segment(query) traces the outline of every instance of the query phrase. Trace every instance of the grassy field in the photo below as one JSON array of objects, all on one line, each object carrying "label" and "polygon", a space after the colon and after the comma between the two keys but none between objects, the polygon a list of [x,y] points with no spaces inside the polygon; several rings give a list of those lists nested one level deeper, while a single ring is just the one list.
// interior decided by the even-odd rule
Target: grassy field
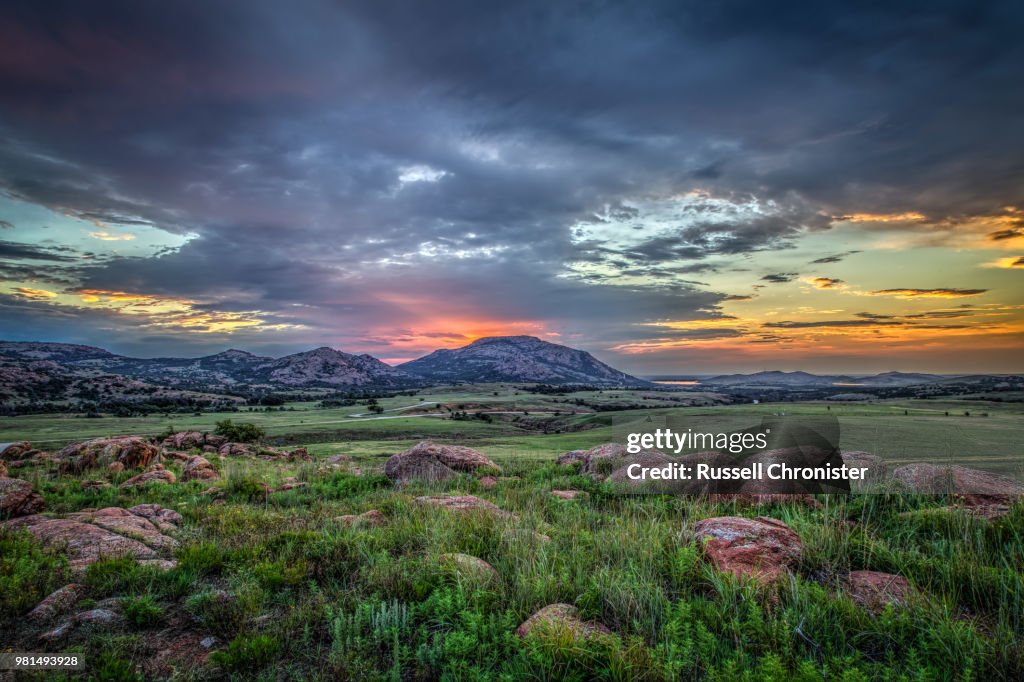
[{"label": "grassy field", "polygon": [[[695,426],[722,429],[755,423],[760,417],[774,415],[835,415],[840,423],[842,449],[869,451],[897,463],[926,460],[961,463],[1017,477],[1024,473],[1024,403],[999,403],[968,400],[899,400],[857,404],[815,402],[679,407],[661,407],[669,399],[680,400],[689,394],[634,391],[578,392],[563,396],[529,395],[509,386],[491,385],[459,388],[380,399],[383,414],[373,416],[365,405],[322,409],[315,403],[291,403],[285,411],[256,412],[90,419],[75,415],[40,415],[0,419],[0,442],[27,440],[47,450],[84,438],[128,434],[151,436],[168,431],[189,430],[212,431],[217,421],[227,418],[261,425],[271,439],[289,445],[305,445],[318,454],[349,454],[360,458],[389,456],[424,438],[471,443],[502,459],[547,459],[553,454],[613,440],[613,422],[653,415],[685,418]],[[578,399],[612,405],[622,403],[650,405],[650,409],[596,412],[564,401]],[[450,419],[450,410],[492,413],[493,421]],[[546,419],[556,420],[566,433],[540,434],[537,427]]]},{"label": "grassy field", "polygon": [[[821,509],[788,502],[754,508],[673,497],[614,495],[573,468],[554,465],[557,454],[610,440],[613,420],[646,415],[646,411],[565,415],[565,404],[496,389],[382,399],[386,411],[426,402],[479,403],[564,414],[545,418],[594,428],[546,435],[511,421],[461,421],[438,417],[366,418],[364,406],[320,410],[307,403],[292,411],[150,419],[90,419],[44,415],[0,422],[0,439],[61,443],[94,435],[161,432],[168,427],[208,430],[223,417],[262,424],[271,436],[310,446],[313,463],[216,458],[222,502],[202,492],[210,485],[196,482],[118,490],[131,471],[53,477],[43,465],[19,469],[17,475],[33,482],[52,513],[154,502],[182,513],[176,569],[161,571],[114,558],[94,564],[82,579],[88,591],[78,610],[113,599],[125,619],[112,627],[80,626],[57,645],[41,645],[37,636],[48,627],[22,617],[43,597],[70,580],[59,552],[44,551],[27,536],[0,530],[0,651],[75,651],[87,656],[89,679],[514,680],[1011,680],[1024,679],[1024,504],[994,521],[944,509],[949,500],[908,496],[821,497]],[[710,426],[778,414],[838,414],[845,449],[863,449],[906,461],[949,450],[991,469],[1019,471],[1022,414],[1011,405],[907,401],[864,405],[789,404],[662,408],[652,414],[686,415]],[[710,568],[688,531],[697,520],[719,515],[772,516],[793,527],[806,547],[792,578],[771,586],[739,581]],[[441,484],[396,487],[371,467],[426,437],[472,445],[502,465],[504,477],[491,489],[470,474]],[[920,596],[907,605],[869,614],[843,593],[842,576],[859,568],[897,573],[907,578]],[[615,633],[592,641],[558,634],[519,638],[513,632],[533,611],[557,601],[576,605],[586,619],[598,619]],[[458,515],[413,504],[417,494],[475,494],[514,514],[508,518]],[[497,579],[483,581],[438,560],[453,551],[481,558],[495,567]],[[374,509],[387,517],[383,527],[346,527],[333,519]],[[348,454],[363,473],[322,466],[325,455]],[[266,495],[258,483],[275,487],[292,475],[308,486]],[[572,501],[552,498],[551,489],[585,490],[590,496]],[[87,493],[80,482],[107,477],[115,487]],[[211,654],[193,642],[215,636]]]}]

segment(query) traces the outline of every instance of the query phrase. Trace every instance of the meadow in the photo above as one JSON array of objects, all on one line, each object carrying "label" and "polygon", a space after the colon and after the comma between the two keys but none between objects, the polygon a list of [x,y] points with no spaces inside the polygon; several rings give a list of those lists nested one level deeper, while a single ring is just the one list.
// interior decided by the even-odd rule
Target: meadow
[{"label": "meadow", "polygon": [[[211,457],[221,474],[213,496],[200,481],[120,490],[130,472],[51,476],[43,465],[18,470],[46,499],[48,513],[154,502],[182,513],[174,569],[162,571],[122,559],[102,559],[82,579],[89,592],[78,608],[115,603],[125,619],[113,627],[79,626],[58,648],[85,654],[91,679],[614,680],[1011,680],[1024,678],[1024,504],[991,521],[948,508],[949,500],[912,495],[821,497],[819,509],[792,501],[754,507],[688,498],[615,495],[573,466],[555,465],[558,454],[611,440],[613,419],[635,417],[648,411],[570,413],[567,404],[495,386],[379,400],[386,417],[423,402],[492,405],[496,412],[531,412],[529,423],[423,416],[371,419],[363,406],[321,409],[309,402],[291,410],[227,415],[265,427],[269,438],[308,446],[312,463]],[[898,401],[865,405],[787,404],[657,408],[655,414],[685,414],[712,423],[742,415],[840,413],[844,450],[869,450],[900,462],[965,447],[972,466],[1019,473],[1021,414],[1013,405],[964,401]],[[764,585],[714,571],[689,531],[697,520],[722,515],[769,516],[787,523],[806,547],[798,568],[780,584]],[[61,555],[43,550],[26,535],[2,531],[0,540],[0,650],[39,651],[42,626],[22,618],[40,599],[70,580]],[[491,457],[503,470],[494,488],[470,474],[441,483],[396,486],[376,468],[387,458],[423,438],[468,445]],[[0,421],[0,441],[29,440],[49,448],[89,436],[211,428],[225,414],[167,418],[93,419],[49,415]],[[863,568],[906,576],[920,597],[874,614],[844,595],[842,575]],[[514,630],[536,610],[561,601],[609,627],[613,635],[583,640],[565,632],[520,639]],[[417,495],[476,494],[514,516],[461,515],[415,504]],[[458,570],[439,558],[451,552],[478,557],[496,569],[493,579]],[[342,523],[338,516],[380,510],[383,526]],[[81,481],[106,475],[114,487],[83,491]],[[536,411],[568,430],[543,434]],[[306,486],[268,494],[291,476]],[[550,490],[586,491],[574,500],[556,499]],[[343,466],[327,466],[328,455],[347,455]],[[196,642],[213,636],[209,650]]]}]

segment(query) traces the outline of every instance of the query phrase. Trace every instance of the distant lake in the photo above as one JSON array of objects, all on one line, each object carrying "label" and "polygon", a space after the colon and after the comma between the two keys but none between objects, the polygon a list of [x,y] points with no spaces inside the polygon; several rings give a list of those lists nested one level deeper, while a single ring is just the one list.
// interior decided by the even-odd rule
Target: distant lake
[{"label": "distant lake", "polygon": [[654,381],[653,383],[659,384],[670,385],[689,386],[698,385],[701,383],[696,380],[663,380],[661,381]]}]

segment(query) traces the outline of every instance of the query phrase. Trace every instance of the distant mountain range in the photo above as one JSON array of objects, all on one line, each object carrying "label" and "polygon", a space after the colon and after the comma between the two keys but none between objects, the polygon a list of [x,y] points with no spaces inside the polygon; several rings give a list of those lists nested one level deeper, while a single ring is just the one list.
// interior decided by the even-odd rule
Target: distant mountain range
[{"label": "distant mountain range", "polygon": [[950,378],[942,375],[898,372],[893,371],[869,376],[829,375],[817,375],[801,371],[788,372],[776,371],[765,371],[751,374],[734,374],[717,376],[701,379],[701,384],[720,386],[769,386],[792,387],[798,386],[821,387],[835,386],[866,387],[896,387],[939,382]]},{"label": "distant mountain range", "polygon": [[[0,405],[36,402],[65,403],[120,400],[237,401],[253,394],[317,389],[332,393],[414,388],[443,383],[535,383],[613,387],[649,387],[655,384],[616,370],[584,351],[526,336],[485,337],[460,348],[439,350],[394,368],[367,354],[351,354],[325,347],[277,358],[261,356],[235,349],[200,358],[130,358],[95,347],[60,343],[0,341]],[[848,375],[818,375],[805,372],[765,372],[692,377],[703,387],[736,392],[830,390],[845,391],[898,390],[903,387],[932,386],[1020,384],[1020,377],[988,375],[962,376],[893,372],[868,376]]]},{"label": "distant mountain range", "polygon": [[593,358],[589,353],[525,336],[482,338],[462,348],[436,351],[419,359],[394,368],[367,354],[356,355],[324,347],[279,358],[265,357],[234,349],[199,358],[130,358],[91,346],[38,342],[0,342],[0,400],[63,400],[97,393],[119,395],[171,390],[214,393],[250,387],[273,389],[325,388],[338,390],[408,388],[440,383],[497,381],[610,386],[650,386],[648,382],[620,372]]}]

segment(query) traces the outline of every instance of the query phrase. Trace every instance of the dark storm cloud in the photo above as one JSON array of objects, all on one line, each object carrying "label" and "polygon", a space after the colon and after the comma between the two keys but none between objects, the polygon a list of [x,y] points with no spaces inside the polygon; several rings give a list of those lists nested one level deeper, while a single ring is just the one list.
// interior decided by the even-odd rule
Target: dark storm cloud
[{"label": "dark storm cloud", "polygon": [[766,281],[773,284],[782,283],[787,283],[792,281],[799,276],[798,273],[772,273],[761,277],[761,281]]},{"label": "dark storm cloud", "polygon": [[[593,339],[642,335],[630,323],[677,316],[711,316],[725,295],[700,291],[673,276],[705,271],[700,260],[789,248],[804,231],[828,229],[831,215],[928,209],[930,218],[988,212],[1020,200],[1024,137],[1020,124],[1020,3],[920,3],[845,9],[827,3],[682,3],[640,4],[438,2],[422,8],[394,2],[204,3],[6,3],[0,14],[0,193],[83,219],[195,235],[182,249],[146,259],[116,258],[84,270],[81,287],[192,298],[210,310],[263,310],[287,315],[322,337],[405,326],[401,294],[429,292],[467,317],[482,311],[508,319],[565,321]],[[749,216],[715,215],[717,203],[694,201],[672,234],[613,248],[599,241],[573,242],[572,225],[644,221],[633,200],[699,191],[717,199],[760,207]],[[659,280],[648,286],[610,286],[606,275],[569,278],[566,262],[606,264]],[[18,244],[13,258],[60,262],[72,255]],[[10,322],[24,306],[4,310]]]},{"label": "dark storm cloud", "polygon": [[932,289],[903,288],[898,288],[894,289],[889,289],[873,291],[868,295],[877,296],[892,296],[906,298],[953,298],[975,296],[987,293],[987,289],[938,288]]},{"label": "dark storm cloud", "polygon": [[63,247],[49,247],[6,241],[0,241],[0,259],[7,260],[27,260],[61,262],[74,262],[78,260],[77,251]]},{"label": "dark storm cloud", "polygon": [[992,232],[988,236],[989,239],[996,242],[1024,237],[1024,227],[1016,227],[1008,228]]},{"label": "dark storm cloud", "polygon": [[810,261],[811,264],[829,264],[839,262],[848,256],[860,253],[860,251],[852,250],[847,252],[823,257]]}]

